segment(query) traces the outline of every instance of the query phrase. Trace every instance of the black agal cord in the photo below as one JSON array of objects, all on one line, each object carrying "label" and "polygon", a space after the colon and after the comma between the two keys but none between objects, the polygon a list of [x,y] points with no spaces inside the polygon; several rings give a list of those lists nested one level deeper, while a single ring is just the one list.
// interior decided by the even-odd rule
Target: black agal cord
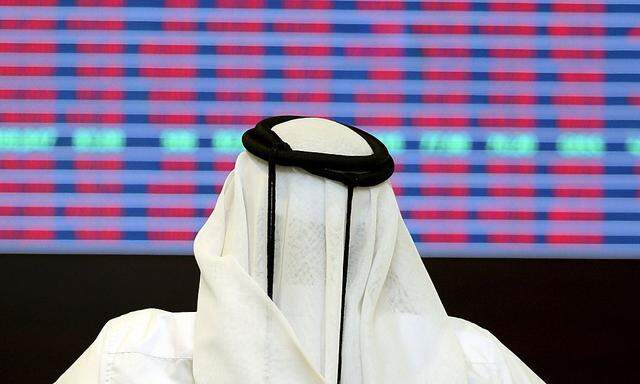
[{"label": "black agal cord", "polygon": [[394,171],[394,164],[392,159],[383,143],[373,136],[357,128],[347,124],[341,124],[357,133],[368,143],[372,150],[372,154],[352,156],[294,150],[277,135],[272,129],[276,125],[295,119],[304,118],[303,116],[290,116],[286,115],[267,118],[257,123],[255,127],[245,132],[242,137],[243,146],[251,153],[268,162],[267,247],[267,294],[273,300],[275,223],[276,183],[276,165],[300,167],[313,174],[341,182],[347,186],[348,190],[345,224],[345,236],[342,278],[341,303],[341,318],[339,334],[338,366],[337,383],[341,382],[343,328],[346,293],[352,200],[354,188],[377,185],[388,179]]},{"label": "black agal cord", "polygon": [[342,358],[342,353],[343,327],[346,296],[346,289],[348,265],[348,259],[350,235],[350,221],[352,205],[353,190],[353,186],[348,186],[348,193],[345,223],[345,238],[343,258],[341,301],[341,313],[340,317],[341,321],[340,325],[339,336],[338,364],[337,371],[337,381],[339,384],[341,380]]}]

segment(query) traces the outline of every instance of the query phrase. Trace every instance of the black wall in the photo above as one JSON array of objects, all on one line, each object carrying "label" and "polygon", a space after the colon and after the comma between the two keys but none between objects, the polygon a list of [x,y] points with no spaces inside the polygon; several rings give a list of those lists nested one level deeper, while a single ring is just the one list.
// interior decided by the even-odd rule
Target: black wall
[{"label": "black wall", "polygon": [[[640,318],[638,308],[640,289],[640,260],[444,259],[425,259],[426,266],[450,315],[469,319],[490,330],[548,383],[639,383],[640,377],[637,360],[640,355]],[[194,311],[196,306],[198,270],[193,257],[172,256],[35,255],[0,255],[0,380],[4,383],[52,383],[94,339],[101,327],[108,319],[133,310],[151,307],[174,311]]]}]

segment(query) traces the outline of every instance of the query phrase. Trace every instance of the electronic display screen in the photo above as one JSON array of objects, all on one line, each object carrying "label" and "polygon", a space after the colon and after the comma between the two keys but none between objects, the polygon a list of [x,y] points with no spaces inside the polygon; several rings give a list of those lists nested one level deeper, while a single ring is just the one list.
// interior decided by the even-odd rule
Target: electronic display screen
[{"label": "electronic display screen", "polygon": [[0,0],[0,253],[72,253],[191,254],[193,237],[211,211],[225,178],[241,148],[240,135],[264,117],[285,114],[326,117],[364,128],[381,139],[391,150],[398,167],[392,179],[402,213],[422,256],[616,258],[640,257],[640,4],[585,1],[434,1],[164,0],[58,0],[24,1]]}]

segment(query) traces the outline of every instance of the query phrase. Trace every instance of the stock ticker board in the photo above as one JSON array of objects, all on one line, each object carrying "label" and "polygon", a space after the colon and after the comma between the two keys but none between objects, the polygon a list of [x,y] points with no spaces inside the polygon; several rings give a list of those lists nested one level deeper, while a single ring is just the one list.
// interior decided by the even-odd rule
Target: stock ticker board
[{"label": "stock ticker board", "polygon": [[325,117],[362,127],[388,144],[398,168],[392,179],[402,213],[422,256],[621,258],[640,256],[640,3],[577,1],[528,2],[516,1],[467,2],[355,1],[225,1],[56,0],[22,1],[0,0],[0,252],[191,254],[194,235],[210,213],[225,178],[241,148],[240,134],[266,116],[289,114]]}]

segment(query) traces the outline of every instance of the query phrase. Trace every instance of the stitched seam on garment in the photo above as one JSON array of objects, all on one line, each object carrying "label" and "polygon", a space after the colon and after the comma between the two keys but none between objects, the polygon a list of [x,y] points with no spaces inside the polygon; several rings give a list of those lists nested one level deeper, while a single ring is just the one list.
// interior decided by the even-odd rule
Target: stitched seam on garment
[{"label": "stitched seam on garment", "polygon": [[[113,360],[111,359],[110,358],[105,368],[106,372],[105,379],[105,384],[106,384],[110,383],[112,378],[112,374]],[[108,353],[106,353],[105,356],[106,358],[108,355]]]},{"label": "stitched seam on garment", "polygon": [[105,353],[109,355],[128,354],[137,354],[142,355],[146,357],[161,359],[170,360],[192,360],[192,356],[184,356],[172,357],[158,356],[142,352],[128,351],[120,351],[118,352],[107,352]]},{"label": "stitched seam on garment", "polygon": [[[102,383],[102,378],[104,375],[104,384],[110,384],[112,377],[111,375],[113,363],[113,359],[106,359],[109,357],[108,352],[104,351],[110,346],[109,343],[111,338],[109,337],[112,332],[112,328],[110,324],[112,324],[112,319],[105,324],[105,331],[104,340],[101,353],[100,362],[100,366],[98,374],[98,381]],[[107,360],[103,367],[104,360]]]}]

